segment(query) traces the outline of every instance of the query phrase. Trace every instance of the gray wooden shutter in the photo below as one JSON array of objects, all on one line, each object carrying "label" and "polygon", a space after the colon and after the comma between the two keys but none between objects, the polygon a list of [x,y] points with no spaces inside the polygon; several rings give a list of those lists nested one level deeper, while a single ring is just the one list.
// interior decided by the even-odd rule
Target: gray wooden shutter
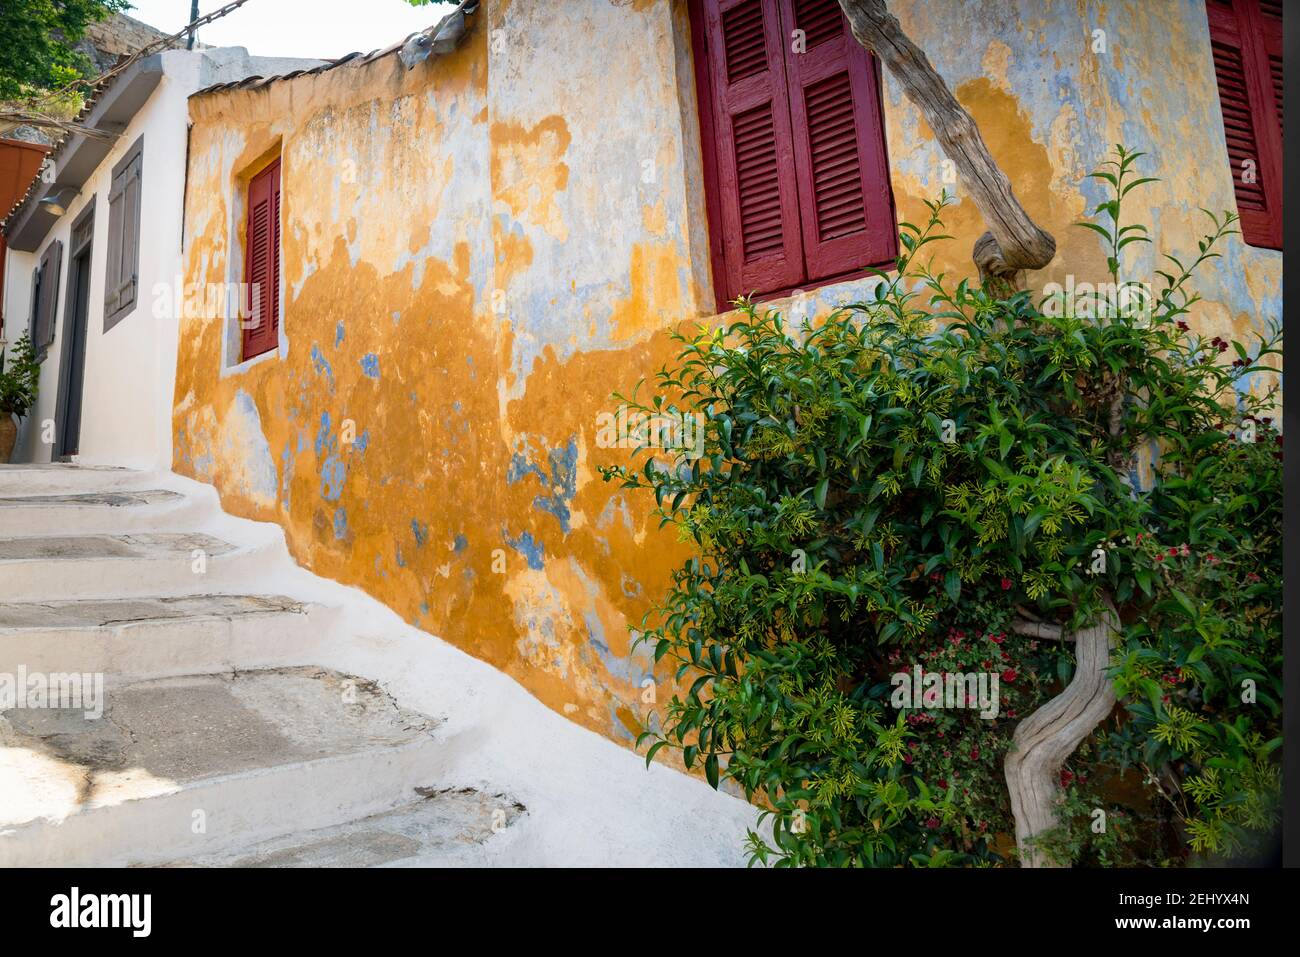
[{"label": "gray wooden shutter", "polygon": [[109,230],[105,285],[104,332],[108,330],[135,307],[138,297],[138,281],[142,163],[142,138],[136,141],[123,159],[114,167],[109,196]]},{"label": "gray wooden shutter", "polygon": [[55,241],[48,246],[41,260],[36,301],[36,311],[32,336],[34,347],[38,350],[45,350],[53,342],[54,336],[63,246],[62,241]]}]

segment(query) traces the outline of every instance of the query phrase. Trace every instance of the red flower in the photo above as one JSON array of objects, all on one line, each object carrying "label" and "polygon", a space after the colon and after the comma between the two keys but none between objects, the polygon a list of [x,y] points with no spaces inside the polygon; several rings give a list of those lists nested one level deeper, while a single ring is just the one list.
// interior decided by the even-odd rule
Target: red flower
[{"label": "red flower", "polygon": [[1178,553],[1178,549],[1175,547],[1170,547],[1166,553],[1171,557],[1176,557]]},{"label": "red flower", "polygon": [[1157,562],[1162,562],[1165,557],[1163,553],[1157,553],[1154,557]]},{"label": "red flower", "polygon": [[948,788],[948,783],[946,779],[940,778],[937,783],[938,787],[945,790]]},{"label": "red flower", "polygon": [[940,827],[940,822],[938,818],[932,817],[925,822],[925,826],[930,829],[936,829]]},{"label": "red flower", "polygon": [[1005,682],[1013,682],[1017,676],[1017,672],[1013,669],[1006,669],[1001,674],[1001,680]]},{"label": "red flower", "polygon": [[972,748],[969,753],[971,760],[978,760],[980,756],[980,752],[978,748]]},{"label": "red flower", "polygon": [[1009,591],[1013,586],[1013,582],[1009,579],[1005,577],[1001,579],[1001,587],[1003,591]]},{"label": "red flower", "polygon": [[1067,770],[1062,769],[1060,777],[1062,787],[1069,787],[1074,778],[1073,773]]},{"label": "red flower", "polygon": [[907,764],[911,764],[913,760],[911,753],[905,753],[903,756],[903,761]]},{"label": "red flower", "polygon": [[990,640],[999,645],[1003,643],[1005,639],[1001,634],[997,636],[990,636]]}]

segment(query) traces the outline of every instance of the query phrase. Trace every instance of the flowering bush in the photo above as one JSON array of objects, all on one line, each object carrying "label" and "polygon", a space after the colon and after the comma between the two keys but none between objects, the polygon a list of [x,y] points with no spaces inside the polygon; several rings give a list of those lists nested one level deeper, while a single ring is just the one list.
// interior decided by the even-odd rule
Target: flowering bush
[{"label": "flowering bush", "polygon": [[[736,322],[680,339],[679,361],[659,373],[660,394],[651,405],[616,397],[645,412],[701,413],[708,424],[702,458],[643,446],[639,465],[604,469],[605,479],[654,493],[662,519],[699,547],[640,634],[681,687],[661,714],[645,717],[647,761],[668,747],[717,786],[725,777],[763,806],[763,831],[749,835],[752,860],[789,865],[995,864],[1015,855],[1003,764],[1015,725],[1071,680],[1075,666],[1068,638],[1117,608],[1110,678],[1123,706],[1060,770],[1059,829],[1038,836],[1055,856],[1097,864],[1234,850],[1271,824],[1280,728],[1280,448],[1260,411],[1273,396],[1245,388],[1277,343],[1262,338],[1254,348],[1188,334],[1189,278],[1234,231],[1232,215],[1215,218],[1194,262],[1174,263],[1145,312],[993,294],[964,280],[953,286],[919,258],[926,246],[941,239],[942,198],[924,228],[903,223],[897,272],[882,276],[871,298],[791,331],[778,313],[741,300]],[[998,709],[993,718],[951,702],[943,709],[893,697],[896,674],[921,672],[998,677]],[[1097,175],[1116,195],[1097,209],[1110,221],[1086,224],[1106,238],[1113,281],[1126,245],[1146,241],[1144,226],[1120,224],[1121,201],[1133,187],[1134,154],[1122,150]],[[1138,827],[1090,828],[1101,809],[1107,821],[1161,820],[1173,807],[1173,852]],[[1135,769],[1141,799],[1122,805],[1095,790],[1099,782],[1129,782]]]}]

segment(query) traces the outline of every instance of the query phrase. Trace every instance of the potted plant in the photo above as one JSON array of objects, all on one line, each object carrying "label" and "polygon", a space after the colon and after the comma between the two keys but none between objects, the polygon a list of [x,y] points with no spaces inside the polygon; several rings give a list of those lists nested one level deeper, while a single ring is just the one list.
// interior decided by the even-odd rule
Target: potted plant
[{"label": "potted plant", "polygon": [[25,332],[14,345],[12,357],[6,372],[3,353],[0,351],[0,463],[8,462],[17,438],[17,426],[13,416],[24,417],[37,399],[40,365],[29,335]]}]

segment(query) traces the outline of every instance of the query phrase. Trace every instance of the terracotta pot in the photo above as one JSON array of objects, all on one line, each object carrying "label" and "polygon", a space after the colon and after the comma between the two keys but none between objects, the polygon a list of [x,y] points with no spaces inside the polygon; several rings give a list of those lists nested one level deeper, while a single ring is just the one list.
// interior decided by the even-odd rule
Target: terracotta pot
[{"label": "terracotta pot", "polygon": [[8,463],[17,439],[18,429],[11,415],[7,413],[0,412],[0,464]]}]

